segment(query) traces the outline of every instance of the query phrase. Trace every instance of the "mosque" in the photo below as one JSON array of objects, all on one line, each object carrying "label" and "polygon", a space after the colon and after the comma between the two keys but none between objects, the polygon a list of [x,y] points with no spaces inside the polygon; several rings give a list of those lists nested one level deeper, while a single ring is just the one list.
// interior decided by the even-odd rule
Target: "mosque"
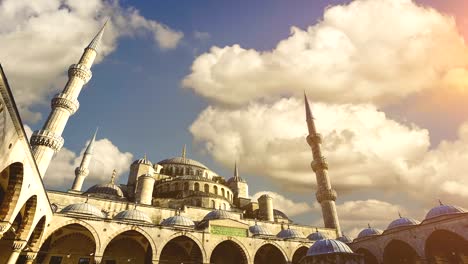
[{"label": "mosque", "polygon": [[65,143],[62,134],[69,119],[79,108],[78,97],[83,87],[91,78],[91,68],[98,53],[101,39],[105,29],[105,24],[84,51],[78,63],[72,64],[68,70],[68,80],[62,92],[55,95],[51,102],[51,112],[41,130],[35,131],[29,141],[4,72],[0,69],[0,263],[82,264],[161,263],[237,264],[330,263],[357,264],[370,263],[468,263],[468,214],[460,207],[442,204],[433,208],[421,223],[407,216],[395,219],[384,232],[368,226],[353,240],[342,234],[335,205],[337,194],[333,189],[328,174],[328,164],[321,151],[322,138],[316,129],[311,109],[305,97],[306,122],[309,133],[306,140],[311,149],[313,159],[311,165],[317,181],[316,199],[322,207],[323,227],[297,224],[284,213],[275,208],[273,198],[265,194],[255,201],[249,197],[247,182],[241,176],[236,165],[228,177],[219,175],[203,164],[188,157],[184,146],[180,156],[153,162],[145,155],[131,164],[127,183],[115,183],[116,172],[109,172],[109,181],[95,185],[86,190],[82,188],[88,174],[97,133],[93,135],[84,153],[80,165],[74,170],[75,178],[68,191],[46,190],[43,183],[47,178],[47,170],[53,157]]}]

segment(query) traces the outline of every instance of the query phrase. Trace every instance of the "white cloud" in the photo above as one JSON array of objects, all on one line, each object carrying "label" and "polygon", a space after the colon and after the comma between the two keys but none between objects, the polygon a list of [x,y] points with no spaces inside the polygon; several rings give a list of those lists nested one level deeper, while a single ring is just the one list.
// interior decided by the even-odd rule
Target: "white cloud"
[{"label": "white cloud", "polygon": [[[312,191],[315,183],[315,175],[309,165],[312,160],[311,151],[305,140],[307,133],[303,100],[289,98],[270,104],[253,103],[239,109],[225,109],[217,107],[209,107],[202,112],[190,127],[194,140],[201,145],[203,150],[208,153],[217,161],[227,166],[234,160],[238,160],[245,172],[269,177],[281,187],[297,191]],[[329,162],[331,182],[338,192],[358,190],[364,188],[385,190],[407,184],[410,180],[404,177],[410,167],[425,155],[429,146],[428,131],[417,127],[404,125],[390,119],[371,105],[332,105],[317,103],[312,106],[318,131],[323,135],[323,154]]]},{"label": "white cloud", "polygon": [[313,209],[308,203],[304,202],[296,202],[286,198],[280,194],[275,192],[267,191],[261,191],[256,193],[252,197],[252,201],[257,201],[261,195],[267,194],[273,198],[273,204],[274,208],[283,212],[290,217],[303,214],[312,211]]},{"label": "white cloud", "polygon": [[[262,99],[270,102],[282,96],[299,96],[305,89],[314,100],[338,103],[368,103],[385,104],[425,89],[444,86],[450,87],[464,85],[468,75],[466,69],[468,55],[467,48],[462,37],[458,32],[453,18],[439,13],[433,9],[419,6],[410,0],[356,0],[347,5],[338,5],[326,9],[322,20],[304,30],[292,26],[290,37],[280,41],[272,51],[260,51],[243,48],[237,45],[222,47],[212,47],[210,51],[197,57],[192,66],[191,72],[183,81],[184,87],[192,89],[200,95],[217,103],[233,105],[245,104],[252,100]],[[454,76],[463,83],[454,83]]]},{"label": "white cloud", "polygon": [[134,7],[123,7],[115,0],[108,1],[94,0],[90,1],[48,0],[31,1],[21,0],[6,0],[0,2],[0,17],[2,17],[2,27],[0,31],[0,41],[2,45],[0,52],[2,63],[10,82],[23,118],[30,122],[35,122],[41,118],[39,114],[30,111],[31,106],[47,102],[46,98],[52,93],[62,89],[66,80],[65,74],[69,65],[77,61],[83,50],[102,25],[106,17],[110,17],[111,21],[106,30],[103,41],[102,50],[97,62],[116,48],[117,40],[123,36],[151,35],[158,46],[162,49],[168,49],[175,48],[183,36],[181,32],[176,31],[156,21],[144,18]]},{"label": "white cloud", "polygon": [[[115,183],[119,183],[119,178],[129,172],[128,171],[133,157],[129,152],[121,152],[109,139],[103,138],[105,139],[96,140],[95,144],[94,153],[89,170],[90,170],[90,174],[85,180],[84,186],[89,186],[98,183],[105,183],[109,182],[114,169],[116,169],[118,175]],[[70,189],[75,177],[74,172],[75,168],[78,167],[81,161],[85,148],[82,149],[79,155],[65,148],[63,148],[53,159],[44,179],[46,186],[53,189]],[[82,189],[85,191],[86,187]]]}]

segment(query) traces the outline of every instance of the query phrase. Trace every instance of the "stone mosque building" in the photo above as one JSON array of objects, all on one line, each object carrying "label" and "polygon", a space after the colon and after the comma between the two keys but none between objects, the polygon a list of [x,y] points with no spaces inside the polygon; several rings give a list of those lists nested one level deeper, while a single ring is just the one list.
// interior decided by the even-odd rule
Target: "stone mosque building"
[{"label": "stone mosque building", "polygon": [[47,169],[53,157],[63,146],[64,140],[61,136],[69,119],[79,108],[78,96],[83,87],[91,78],[91,67],[99,51],[99,45],[105,29],[105,24],[84,51],[78,63],[72,64],[68,70],[69,79],[62,92],[54,96],[51,103],[52,110],[41,130],[35,131],[29,142],[4,72],[0,69],[0,263],[76,264],[167,263],[229,264],[338,263],[468,263],[468,214],[462,208],[441,203],[428,212],[422,223],[409,217],[401,217],[390,223],[384,232],[368,226],[353,241],[342,234],[335,205],[336,196],[327,173],[329,166],[321,152],[322,137],[317,132],[309,104],[305,97],[306,122],[309,132],[307,142],[311,148],[313,160],[311,166],[317,181],[316,199],[321,204],[324,227],[297,224],[284,213],[275,208],[273,198],[265,194],[255,201],[250,198],[247,183],[240,175],[235,164],[232,176],[225,177],[216,173],[203,164],[188,157],[184,146],[180,156],[152,163],[146,155],[131,164],[128,180],[124,185],[115,182],[116,172],[109,172],[109,181],[95,185],[85,191],[82,187],[88,174],[96,137],[96,132],[87,147],[80,164],[75,170],[75,178],[68,191],[53,191],[45,189],[43,182],[47,180]]}]

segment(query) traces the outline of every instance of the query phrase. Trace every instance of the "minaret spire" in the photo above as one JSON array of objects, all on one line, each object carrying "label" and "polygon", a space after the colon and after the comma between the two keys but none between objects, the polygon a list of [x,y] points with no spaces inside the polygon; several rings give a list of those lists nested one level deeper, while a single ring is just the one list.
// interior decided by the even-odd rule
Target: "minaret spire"
[{"label": "minaret spire", "polygon": [[97,128],[85,151],[83,155],[82,162],[81,160],[80,166],[75,169],[75,179],[72,186],[71,191],[73,191],[80,192],[82,188],[83,183],[86,177],[88,176],[89,172],[89,167],[91,159],[93,155],[94,150],[94,146],[98,129]]},{"label": "minaret spire", "polygon": [[235,162],[234,171],[234,176],[233,174],[234,178],[234,181],[240,181],[240,179],[237,165],[237,161]]},{"label": "minaret spire", "polygon": [[83,87],[91,78],[92,74],[90,69],[92,66],[97,55],[102,36],[107,22],[106,22],[99,32],[85,49],[78,63],[70,66],[68,70],[68,80],[62,92],[55,95],[51,103],[52,110],[41,130],[35,131],[32,136],[30,141],[35,159],[41,176],[44,177],[53,155],[61,149],[65,141],[61,136],[70,117],[78,110],[79,106],[78,97]]},{"label": "minaret spire", "polygon": [[184,144],[182,152],[182,157],[185,161],[186,157],[186,144]]},{"label": "minaret spire", "polygon": [[313,161],[311,166],[316,175],[317,187],[316,198],[322,208],[322,213],[325,227],[336,229],[337,237],[341,236],[341,232],[335,202],[337,196],[336,191],[332,189],[328,173],[328,165],[325,159],[322,155],[320,146],[322,142],[322,138],[320,134],[316,132],[316,129],[311,109],[305,93],[304,93],[306,120],[309,134],[307,137],[307,141],[312,151]]}]

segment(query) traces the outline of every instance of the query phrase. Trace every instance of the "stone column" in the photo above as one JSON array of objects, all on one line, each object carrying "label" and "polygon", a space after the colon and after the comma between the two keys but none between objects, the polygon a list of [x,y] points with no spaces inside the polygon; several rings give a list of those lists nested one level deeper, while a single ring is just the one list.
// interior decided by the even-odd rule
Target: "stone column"
[{"label": "stone column", "polygon": [[26,245],[26,241],[20,240],[16,240],[13,242],[12,251],[8,260],[6,263],[7,264],[15,264],[17,261],[22,250]]},{"label": "stone column", "polygon": [[94,259],[94,263],[96,264],[100,264],[102,261],[103,256],[95,256]]},{"label": "stone column", "polygon": [[26,264],[32,264],[34,261],[37,255],[37,253],[35,252],[28,252],[26,255]]}]

